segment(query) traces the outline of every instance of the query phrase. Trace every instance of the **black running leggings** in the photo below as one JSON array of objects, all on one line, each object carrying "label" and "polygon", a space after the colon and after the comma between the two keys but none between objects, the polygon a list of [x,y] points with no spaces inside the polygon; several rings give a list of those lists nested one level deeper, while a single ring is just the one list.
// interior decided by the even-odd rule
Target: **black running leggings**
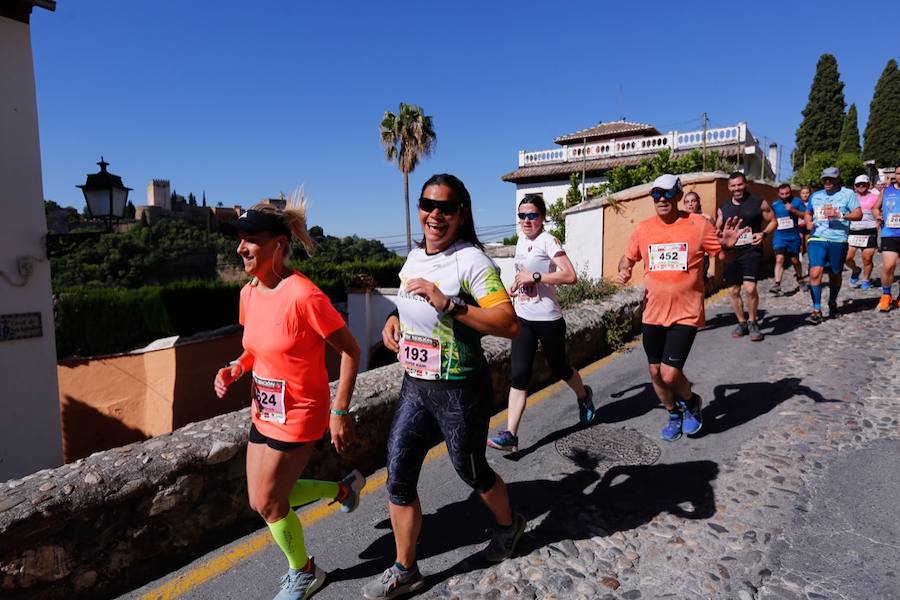
[{"label": "black running leggings", "polygon": [[487,462],[485,454],[493,396],[490,374],[486,369],[472,378],[459,381],[430,381],[415,379],[405,374],[389,434],[387,463],[388,477],[387,487],[390,502],[405,507],[416,500],[418,478],[426,455],[430,448],[444,438],[453,467],[464,482],[481,494],[490,490],[495,483],[496,475]]},{"label": "black running leggings", "polygon": [[568,381],[572,376],[574,371],[567,362],[565,341],[566,331],[566,324],[563,318],[552,321],[533,321],[517,318],[520,327],[519,334],[512,340],[511,355],[511,387],[518,390],[527,390],[530,382],[538,341],[540,343],[554,379]]}]

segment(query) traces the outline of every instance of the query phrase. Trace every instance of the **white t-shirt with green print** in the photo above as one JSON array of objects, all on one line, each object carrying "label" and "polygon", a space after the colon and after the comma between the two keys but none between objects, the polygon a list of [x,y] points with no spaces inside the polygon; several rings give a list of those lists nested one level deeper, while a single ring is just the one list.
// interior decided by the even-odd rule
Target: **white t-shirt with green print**
[{"label": "white t-shirt with green print", "polygon": [[482,335],[433,307],[423,297],[406,293],[406,284],[410,279],[421,278],[434,283],[447,296],[461,296],[468,304],[489,308],[511,301],[500,278],[500,269],[484,252],[469,242],[458,241],[444,251],[430,255],[422,248],[412,249],[400,273],[401,285],[397,297],[401,334],[399,359],[410,376],[422,379],[460,380],[487,366],[480,343]]}]

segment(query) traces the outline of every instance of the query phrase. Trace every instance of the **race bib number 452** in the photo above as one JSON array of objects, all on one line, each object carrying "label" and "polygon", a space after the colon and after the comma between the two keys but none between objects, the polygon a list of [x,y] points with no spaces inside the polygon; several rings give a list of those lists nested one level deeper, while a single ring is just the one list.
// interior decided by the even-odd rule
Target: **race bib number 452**
[{"label": "race bib number 452", "polygon": [[648,271],[687,271],[688,253],[688,247],[687,243],[679,242],[674,243],[654,244],[649,245],[649,252]]},{"label": "race bib number 452", "polygon": [[420,336],[406,333],[401,337],[400,345],[399,360],[409,375],[416,378],[433,380],[440,379],[441,357],[441,346],[439,340],[425,336]]},{"label": "race bib number 452", "polygon": [[265,379],[253,374],[251,388],[252,399],[256,407],[258,418],[264,421],[282,424],[286,423],[285,398],[285,389],[286,385],[284,380]]}]

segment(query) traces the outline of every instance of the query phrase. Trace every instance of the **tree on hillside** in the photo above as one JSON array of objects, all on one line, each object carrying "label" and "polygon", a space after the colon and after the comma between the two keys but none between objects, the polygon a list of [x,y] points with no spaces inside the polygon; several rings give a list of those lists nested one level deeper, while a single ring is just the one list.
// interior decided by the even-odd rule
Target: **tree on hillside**
[{"label": "tree on hillside", "polygon": [[838,154],[831,152],[820,152],[808,156],[806,163],[795,172],[792,178],[792,184],[799,186],[808,185],[814,188],[821,188],[821,182],[820,178],[823,170],[828,167],[837,167],[840,171],[843,185],[851,187],[855,177],[866,172],[865,165],[859,153],[850,153]]},{"label": "tree on hillside", "polygon": [[847,113],[845,116],[841,132],[839,145],[838,154],[861,154],[860,138],[858,126],[858,117],[855,103],[850,105]]},{"label": "tree on hillside", "polygon": [[130,220],[134,220],[136,217],[136,208],[134,204],[129,200],[126,205],[124,213],[124,218]]},{"label": "tree on hillside", "polygon": [[819,59],[806,106],[802,111],[803,119],[796,133],[796,149],[793,156],[793,168],[797,171],[803,164],[805,158],[817,152],[837,152],[844,118],[845,101],[843,91],[844,85],[840,79],[836,58],[830,54],[822,54]]},{"label": "tree on hillside", "polygon": [[385,150],[386,159],[395,163],[404,176],[404,205],[406,217],[406,227],[407,249],[411,250],[412,246],[409,199],[409,175],[416,167],[421,157],[431,155],[436,143],[436,137],[431,116],[425,115],[422,107],[401,102],[397,115],[386,110],[380,125],[380,138]]},{"label": "tree on hillside", "polygon": [[890,59],[878,80],[870,106],[869,118],[864,134],[864,159],[869,160],[874,160],[879,167],[890,167],[900,164],[900,74],[897,63],[894,59]]}]

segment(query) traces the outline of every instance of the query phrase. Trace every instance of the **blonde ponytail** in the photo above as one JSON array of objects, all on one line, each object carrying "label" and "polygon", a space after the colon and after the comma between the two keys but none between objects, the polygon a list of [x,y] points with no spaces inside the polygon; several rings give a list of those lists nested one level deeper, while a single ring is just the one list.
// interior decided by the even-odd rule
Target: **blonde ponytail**
[{"label": "blonde ponytail", "polygon": [[[283,223],[292,234],[292,239],[299,241],[309,255],[313,254],[315,243],[307,230],[307,221],[308,203],[303,186],[298,186],[290,196],[285,209],[279,209],[269,204],[263,203],[254,206],[253,210],[275,214],[281,217]],[[290,256],[290,247],[288,247],[286,256]]]}]

